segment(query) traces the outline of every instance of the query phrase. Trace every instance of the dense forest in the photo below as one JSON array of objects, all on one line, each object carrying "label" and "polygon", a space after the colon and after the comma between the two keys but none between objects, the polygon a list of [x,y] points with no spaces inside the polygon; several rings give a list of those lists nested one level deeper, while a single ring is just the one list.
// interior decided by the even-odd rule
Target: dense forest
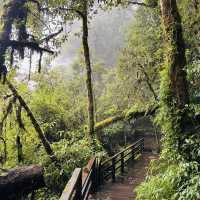
[{"label": "dense forest", "polygon": [[136,188],[137,200],[196,200],[200,198],[200,69],[200,0],[73,0],[1,0],[0,9],[0,140],[0,199],[11,200],[55,200],[59,199],[75,168],[84,167],[93,156],[103,159],[110,157],[135,141],[145,129],[145,121],[142,125],[144,130],[136,130],[134,125],[140,118],[147,117],[153,128],[153,132],[159,132],[159,137],[157,153],[160,158],[152,160],[148,168],[146,179]]}]

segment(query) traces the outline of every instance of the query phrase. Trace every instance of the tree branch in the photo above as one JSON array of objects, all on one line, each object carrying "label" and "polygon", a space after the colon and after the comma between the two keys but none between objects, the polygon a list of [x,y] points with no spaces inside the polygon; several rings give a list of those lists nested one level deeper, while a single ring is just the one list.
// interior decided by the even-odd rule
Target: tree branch
[{"label": "tree branch", "polygon": [[[17,49],[20,47],[26,48],[26,47],[38,52],[46,52],[52,54],[54,54],[54,51],[51,50],[43,47],[40,47],[38,43],[35,42],[23,41],[10,40],[6,42],[7,44],[7,46],[11,46],[12,48]],[[1,44],[4,41],[0,41]]]},{"label": "tree branch", "polygon": [[150,79],[147,73],[142,65],[139,65],[140,68],[145,77],[146,82],[148,86],[154,97],[155,101],[158,101],[158,98],[156,92],[155,92],[150,80]]},{"label": "tree branch", "polygon": [[155,8],[157,5],[157,3],[153,4],[147,4],[142,2],[134,1],[127,1],[128,4],[136,5],[141,6],[152,8]]},{"label": "tree branch", "polygon": [[30,119],[38,135],[38,137],[42,143],[46,152],[49,156],[52,161],[52,163],[53,161],[60,170],[61,168],[60,164],[53,150],[50,145],[50,144],[46,138],[39,124],[33,114],[31,110],[24,100],[20,95],[16,89],[12,84],[13,83],[9,82],[6,78],[5,82],[7,85],[9,89],[17,99],[19,102],[22,108],[26,111],[27,115]]},{"label": "tree branch", "polygon": [[38,20],[40,20],[38,21],[42,24],[51,32],[51,30],[49,26],[41,19],[40,18],[38,14],[33,12],[34,11],[28,10],[29,14],[30,14]]},{"label": "tree branch", "polygon": [[59,7],[58,10],[65,11],[69,11],[76,12],[80,17],[85,18],[85,17],[84,13],[74,8],[69,8]]},{"label": "tree branch", "polygon": [[144,111],[137,111],[131,112],[127,114],[122,114],[112,117],[106,119],[100,122],[96,123],[95,127],[95,131],[98,131],[103,129],[104,128],[108,127],[108,126],[113,124],[119,121],[121,121],[127,119],[136,119],[146,116],[150,116],[154,115],[158,108],[158,106],[157,106],[153,108],[148,109],[150,110]]},{"label": "tree branch", "polygon": [[53,33],[42,39],[41,39],[39,43],[41,43],[45,41],[47,42],[53,38],[59,35],[63,30],[63,28],[62,28],[57,32]]}]

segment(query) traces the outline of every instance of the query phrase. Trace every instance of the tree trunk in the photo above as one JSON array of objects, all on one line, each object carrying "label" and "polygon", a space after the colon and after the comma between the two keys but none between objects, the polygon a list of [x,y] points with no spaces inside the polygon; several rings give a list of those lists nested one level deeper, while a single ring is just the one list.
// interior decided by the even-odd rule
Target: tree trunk
[{"label": "tree trunk", "polygon": [[49,156],[52,161],[58,166],[56,167],[60,167],[58,160],[53,151],[51,147],[42,130],[39,124],[35,118],[33,114],[28,106],[24,100],[18,93],[14,86],[6,79],[6,83],[13,94],[18,100],[20,104],[25,110],[27,113],[27,115],[30,119],[37,133],[40,140],[44,147],[46,152]]},{"label": "tree trunk", "polygon": [[12,31],[12,26],[14,22],[19,16],[25,14],[22,12],[24,12],[23,8],[27,0],[11,0],[6,2],[8,2],[5,6],[5,3],[2,3],[3,5],[2,11],[0,17],[0,25],[1,23],[0,32],[0,79],[3,75],[5,82],[5,77],[7,73],[7,69],[5,65],[5,61],[6,51],[9,45],[10,36]]},{"label": "tree trunk", "polygon": [[2,137],[0,137],[0,144],[3,143],[3,146],[4,150],[3,151],[5,152],[1,152],[0,157],[0,164],[4,165],[3,164],[7,161],[7,149],[6,140]]},{"label": "tree trunk", "polygon": [[163,144],[164,148],[168,148],[168,152],[166,151],[165,158],[177,160],[177,154],[181,155],[184,159],[188,159],[188,155],[190,155],[190,148],[186,149],[184,144],[190,133],[193,128],[194,123],[192,118],[194,114],[189,109],[189,98],[188,85],[186,77],[186,73],[185,68],[186,64],[185,45],[183,37],[183,33],[181,21],[181,17],[179,13],[176,0],[160,0],[161,10],[164,28],[165,32],[166,46],[166,61],[161,79],[161,118],[160,124],[165,134],[165,139],[164,137]]},{"label": "tree trunk", "polygon": [[23,148],[20,137],[18,136],[17,135],[16,141],[17,151],[18,159],[18,163],[24,162],[23,161]]},{"label": "tree trunk", "polygon": [[168,55],[167,56],[167,66],[169,74],[170,87],[170,91],[172,96],[175,97],[175,104],[177,108],[181,109],[185,108],[185,105],[189,103],[189,97],[186,77],[186,73],[184,69],[186,63],[185,48],[185,44],[183,38],[183,34],[181,22],[181,18],[178,11],[176,0],[160,0],[162,16],[164,26],[165,30],[165,35],[167,46]]},{"label": "tree trunk", "polygon": [[86,83],[88,95],[88,133],[90,138],[93,138],[94,134],[94,102],[93,95],[92,76],[92,72],[90,58],[90,53],[88,41],[88,14],[87,9],[88,9],[87,5],[87,1],[83,1],[83,7],[84,13],[82,16],[82,23],[83,33],[82,40],[84,52],[85,61],[86,69]]},{"label": "tree trunk", "polygon": [[[7,6],[3,6],[2,11],[2,13],[0,17],[1,18],[0,23],[1,23],[0,34],[0,66],[4,65],[5,61],[5,55],[7,47],[6,42],[4,41],[8,41],[10,39],[11,29],[12,31],[12,26],[14,18],[13,16],[12,18],[15,8],[16,10],[15,0],[13,2],[13,3],[8,4]],[[5,42],[2,42],[3,41]]]},{"label": "tree trunk", "polygon": [[20,199],[20,197],[45,186],[43,175],[43,169],[41,166],[33,165],[31,166],[17,168],[4,172],[3,172],[2,176],[0,173],[0,198],[3,200],[15,200]]}]

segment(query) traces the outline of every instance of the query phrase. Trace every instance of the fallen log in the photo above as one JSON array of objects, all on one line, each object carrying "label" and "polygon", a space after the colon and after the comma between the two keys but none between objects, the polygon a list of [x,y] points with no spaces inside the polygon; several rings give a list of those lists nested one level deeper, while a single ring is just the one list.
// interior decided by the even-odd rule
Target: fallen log
[{"label": "fallen log", "polygon": [[117,115],[113,117],[108,118],[102,121],[96,123],[95,126],[95,131],[98,131],[103,129],[115,123],[120,121],[132,119],[136,119],[146,116],[151,116],[155,114],[159,107],[157,105],[155,106],[154,107],[149,109],[150,110],[142,111],[135,111],[127,113],[124,114],[124,113]]},{"label": "fallen log", "polygon": [[43,174],[43,169],[41,166],[35,165],[30,165],[32,166],[27,166],[15,168],[7,171],[3,170],[3,173],[0,173],[0,199],[5,200],[15,200],[36,190],[45,186]]}]

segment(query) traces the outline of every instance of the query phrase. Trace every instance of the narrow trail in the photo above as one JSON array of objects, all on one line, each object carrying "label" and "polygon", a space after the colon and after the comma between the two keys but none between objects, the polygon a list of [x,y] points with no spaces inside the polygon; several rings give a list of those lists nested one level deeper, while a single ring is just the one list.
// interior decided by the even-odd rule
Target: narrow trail
[{"label": "narrow trail", "polygon": [[100,191],[94,195],[93,196],[90,200],[133,200],[137,197],[136,196],[134,189],[142,182],[143,182],[146,176],[148,166],[151,160],[159,158],[157,157],[159,156],[148,152],[145,152],[140,159],[129,164],[129,166],[126,170],[126,172],[123,176],[119,176],[116,181],[115,183],[110,182],[101,187]]}]

